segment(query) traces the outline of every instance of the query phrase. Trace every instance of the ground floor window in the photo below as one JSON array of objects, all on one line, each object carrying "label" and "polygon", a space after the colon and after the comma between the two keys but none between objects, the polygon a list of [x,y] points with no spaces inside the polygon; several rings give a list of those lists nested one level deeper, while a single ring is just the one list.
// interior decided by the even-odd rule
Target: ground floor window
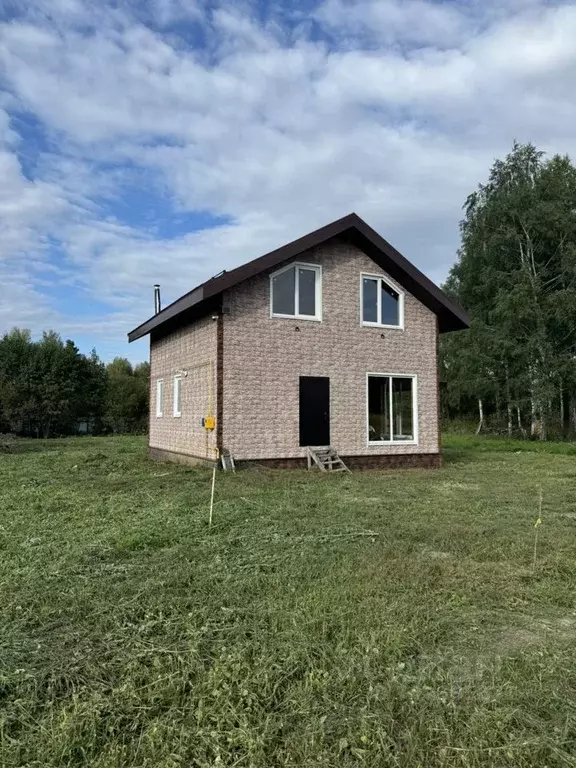
[{"label": "ground floor window", "polygon": [[164,382],[161,378],[156,381],[156,417],[163,417],[163,411],[164,407],[163,403],[164,399]]},{"label": "ground floor window", "polygon": [[181,396],[182,380],[181,375],[175,375],[173,381],[173,413],[174,417],[181,417]]},{"label": "ground floor window", "polygon": [[416,377],[404,375],[374,374],[368,374],[368,439],[370,443],[407,442],[416,442]]}]

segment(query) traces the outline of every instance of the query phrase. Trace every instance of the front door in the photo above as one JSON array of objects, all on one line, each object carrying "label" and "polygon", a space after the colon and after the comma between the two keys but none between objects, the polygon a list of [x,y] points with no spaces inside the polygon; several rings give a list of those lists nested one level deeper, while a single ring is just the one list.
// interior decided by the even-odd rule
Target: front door
[{"label": "front door", "polygon": [[300,446],[330,446],[330,379],[326,377],[300,377]]}]

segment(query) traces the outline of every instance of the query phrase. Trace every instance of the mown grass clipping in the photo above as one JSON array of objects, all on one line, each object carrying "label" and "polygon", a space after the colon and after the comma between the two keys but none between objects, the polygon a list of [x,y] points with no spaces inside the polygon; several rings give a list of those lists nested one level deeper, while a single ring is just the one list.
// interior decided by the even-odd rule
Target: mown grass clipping
[{"label": "mown grass clipping", "polygon": [[[330,476],[315,472],[252,470],[218,474],[213,528],[208,527],[211,471],[148,462],[142,438],[88,438],[26,443],[26,449],[0,455],[0,766],[180,767],[379,766],[436,768],[442,766],[576,766],[576,458],[569,448],[518,452],[515,442],[459,438],[447,440],[445,468],[433,471],[363,472]],[[534,569],[534,527],[542,488],[542,507]]]}]

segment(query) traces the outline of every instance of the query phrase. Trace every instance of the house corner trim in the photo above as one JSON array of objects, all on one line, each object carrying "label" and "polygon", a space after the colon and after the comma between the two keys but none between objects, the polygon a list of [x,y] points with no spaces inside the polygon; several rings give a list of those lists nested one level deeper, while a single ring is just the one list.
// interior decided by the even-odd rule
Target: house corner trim
[{"label": "house corner trim", "polygon": [[216,361],[216,446],[220,457],[223,449],[223,416],[224,410],[223,406],[224,386],[223,372],[224,358],[224,316],[220,313],[217,320],[217,329],[216,334],[217,338]]}]

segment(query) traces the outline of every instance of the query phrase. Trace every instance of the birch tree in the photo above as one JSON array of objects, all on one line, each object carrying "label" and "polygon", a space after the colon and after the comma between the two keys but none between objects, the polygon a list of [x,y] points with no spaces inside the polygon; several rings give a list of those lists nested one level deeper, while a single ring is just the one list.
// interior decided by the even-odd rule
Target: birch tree
[{"label": "birch tree", "polygon": [[[472,330],[455,336],[449,347],[452,356],[464,349],[472,371],[462,372],[468,382],[478,380],[480,368],[491,372],[493,386],[491,407],[503,402],[507,433],[526,431],[523,419],[530,415],[529,432],[534,437],[548,439],[553,409],[564,414],[564,398],[570,396],[569,417],[576,419],[575,370],[576,338],[576,170],[568,157],[556,156],[548,160],[532,145],[514,144],[512,151],[504,160],[497,160],[491,169],[487,183],[480,186],[467,200],[461,228],[461,248],[446,285],[447,290],[458,298],[469,311],[472,318]],[[461,386],[461,382],[448,379],[448,389]]]}]

